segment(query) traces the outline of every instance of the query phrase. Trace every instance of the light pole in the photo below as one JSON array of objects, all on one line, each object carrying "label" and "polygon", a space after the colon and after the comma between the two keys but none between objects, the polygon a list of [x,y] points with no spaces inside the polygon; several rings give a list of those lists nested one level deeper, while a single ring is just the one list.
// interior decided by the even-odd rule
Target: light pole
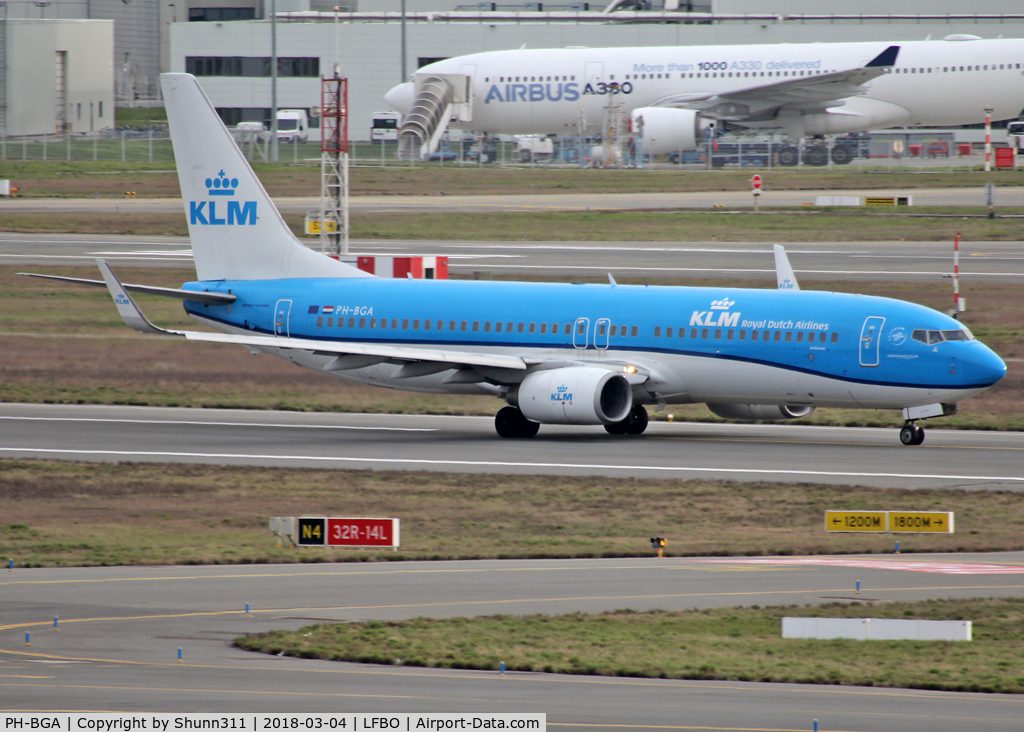
[{"label": "light pole", "polygon": [[400,83],[404,83],[407,79],[406,74],[407,65],[406,50],[406,0],[401,0],[401,35],[400,42],[401,46],[400,75],[401,73]]},{"label": "light pole", "polygon": [[278,125],[277,116],[278,109],[277,92],[277,84],[278,68],[276,40],[276,0],[271,0],[271,44],[272,48],[271,65],[271,95],[272,99],[271,118],[271,160],[276,163],[279,159]]}]

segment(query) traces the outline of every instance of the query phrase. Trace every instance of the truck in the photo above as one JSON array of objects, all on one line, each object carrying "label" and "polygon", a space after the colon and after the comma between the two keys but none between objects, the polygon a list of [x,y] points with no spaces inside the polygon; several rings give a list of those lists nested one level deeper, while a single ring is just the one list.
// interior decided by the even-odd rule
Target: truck
[{"label": "truck", "polygon": [[277,115],[278,141],[288,143],[307,142],[309,123],[307,112],[302,109],[279,109]]}]

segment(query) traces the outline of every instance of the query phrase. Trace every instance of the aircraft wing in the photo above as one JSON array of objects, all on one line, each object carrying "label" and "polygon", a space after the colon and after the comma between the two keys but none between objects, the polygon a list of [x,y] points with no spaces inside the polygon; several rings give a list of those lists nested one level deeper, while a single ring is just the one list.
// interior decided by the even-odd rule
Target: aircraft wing
[{"label": "aircraft wing", "polygon": [[840,103],[843,99],[864,93],[863,84],[886,73],[895,63],[900,47],[895,45],[889,47],[862,67],[824,74],[792,78],[735,90],[724,94],[684,94],[669,96],[661,99],[652,106],[666,106],[700,110],[712,116],[740,120],[789,106],[795,106],[804,109],[818,107],[823,109]]},{"label": "aircraft wing", "polygon": [[[326,370],[337,370],[369,365],[385,361],[411,363],[450,364],[453,369],[462,366],[474,366],[521,370],[536,362],[512,355],[452,351],[412,346],[394,346],[382,344],[326,341],[302,338],[171,330],[160,328],[150,322],[127,293],[127,287],[121,283],[104,260],[97,260],[105,283],[124,322],[133,329],[143,333],[179,336],[192,341],[234,344],[260,349],[270,348],[299,350],[322,355],[337,355],[333,367],[329,363]],[[345,357],[354,357],[346,362]]]}]

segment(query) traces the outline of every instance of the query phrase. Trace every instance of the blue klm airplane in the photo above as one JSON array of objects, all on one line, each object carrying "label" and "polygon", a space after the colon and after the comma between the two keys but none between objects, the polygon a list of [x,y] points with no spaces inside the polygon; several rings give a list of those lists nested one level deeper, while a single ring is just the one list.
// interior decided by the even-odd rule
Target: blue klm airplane
[{"label": "blue klm airplane", "polygon": [[[306,248],[293,236],[192,75],[163,74],[162,83],[198,277],[178,290],[120,283],[106,263],[98,261],[104,280],[74,280],[107,286],[127,325],[145,333],[169,333],[194,341],[234,344],[282,358],[307,368],[385,388],[434,393],[493,395],[507,404],[496,413],[496,430],[502,438],[533,437],[541,424],[597,425],[614,435],[643,433],[649,420],[645,406],[704,402],[714,414],[733,419],[784,420],[808,415],[817,407],[903,410],[902,444],[917,445],[925,436],[917,421],[954,413],[958,402],[995,385],[1006,373],[1005,363],[955,319],[925,307],[893,299],[800,290],[782,248],[775,247],[779,289],[619,286],[610,276],[608,285],[381,279]],[[169,331],[153,326],[132,301],[129,291],[181,298],[188,315],[217,332]]]}]

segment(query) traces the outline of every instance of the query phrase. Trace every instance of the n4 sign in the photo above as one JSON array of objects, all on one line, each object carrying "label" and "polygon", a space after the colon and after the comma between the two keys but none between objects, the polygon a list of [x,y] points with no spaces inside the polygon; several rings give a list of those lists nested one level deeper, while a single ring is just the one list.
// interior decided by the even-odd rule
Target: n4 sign
[{"label": "n4 sign", "polygon": [[297,536],[294,542],[301,546],[341,546],[364,547],[398,547],[400,543],[399,518],[390,518],[301,517],[297,521]]}]

